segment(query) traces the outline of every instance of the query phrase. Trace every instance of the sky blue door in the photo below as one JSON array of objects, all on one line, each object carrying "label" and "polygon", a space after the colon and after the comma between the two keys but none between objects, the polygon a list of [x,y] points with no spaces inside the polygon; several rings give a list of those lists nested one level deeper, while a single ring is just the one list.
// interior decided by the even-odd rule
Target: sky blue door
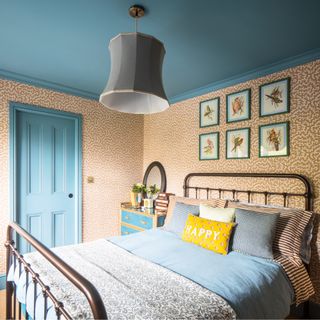
[{"label": "sky blue door", "polygon": [[[17,222],[39,240],[49,247],[71,244],[75,242],[76,206],[76,173],[77,161],[76,152],[75,121],[69,118],[43,114],[26,112],[17,110],[15,130],[16,144],[16,215]],[[25,252],[31,249],[25,243],[20,241],[21,250]]]}]

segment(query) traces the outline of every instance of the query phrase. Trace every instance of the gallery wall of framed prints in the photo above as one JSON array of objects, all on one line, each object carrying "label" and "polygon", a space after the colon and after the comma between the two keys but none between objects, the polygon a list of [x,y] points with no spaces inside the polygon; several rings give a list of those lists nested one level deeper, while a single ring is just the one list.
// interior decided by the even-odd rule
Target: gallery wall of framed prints
[{"label": "gallery wall of framed prints", "polygon": [[220,104],[220,96],[199,102],[199,129],[211,128],[212,132],[203,133],[199,134],[199,160],[218,160],[220,156],[220,148],[221,144],[219,130],[221,110],[225,108],[227,125],[234,123],[237,124],[236,128],[227,128],[224,135],[225,139],[225,159],[249,159],[251,147],[251,134],[257,134],[258,138],[259,148],[259,158],[274,157],[285,157],[290,155],[290,125],[289,121],[278,122],[273,119],[270,123],[258,125],[258,130],[253,130],[247,126],[242,127],[241,121],[251,121],[251,108],[259,108],[259,117],[270,117],[290,112],[290,77],[262,84],[259,88],[259,101],[258,105],[252,105],[251,96],[251,88],[246,89],[230,93],[225,96],[225,107]]}]

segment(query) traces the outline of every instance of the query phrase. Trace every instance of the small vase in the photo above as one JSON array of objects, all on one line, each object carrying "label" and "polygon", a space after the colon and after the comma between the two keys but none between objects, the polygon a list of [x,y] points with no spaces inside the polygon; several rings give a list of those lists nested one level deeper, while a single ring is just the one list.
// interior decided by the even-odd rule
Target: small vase
[{"label": "small vase", "polygon": [[131,203],[132,207],[139,208],[141,204],[142,198],[142,193],[139,193],[131,192],[130,196],[131,198]]},{"label": "small vase", "polygon": [[144,201],[144,207],[149,209],[153,208],[153,199],[151,198],[145,198]]}]

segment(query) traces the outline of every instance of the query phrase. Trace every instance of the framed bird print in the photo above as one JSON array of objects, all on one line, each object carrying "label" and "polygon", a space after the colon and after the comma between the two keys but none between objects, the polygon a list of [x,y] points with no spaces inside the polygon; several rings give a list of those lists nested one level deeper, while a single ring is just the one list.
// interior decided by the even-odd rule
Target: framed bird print
[{"label": "framed bird print", "polygon": [[208,127],[210,126],[219,125],[220,102],[220,98],[218,97],[213,99],[200,102],[199,111],[200,124],[200,128]]},{"label": "framed bird print", "polygon": [[241,121],[250,119],[251,115],[251,89],[247,89],[227,95],[226,98],[227,123]]},{"label": "framed bird print", "polygon": [[287,78],[279,80],[273,82],[262,85],[259,87],[259,91],[260,97],[259,96],[260,104],[260,117],[268,116],[278,114],[286,113],[290,112],[290,78]]},{"label": "framed bird print", "polygon": [[203,134],[199,135],[199,160],[218,160],[219,158],[219,132],[215,132],[211,133]]},{"label": "framed bird print", "polygon": [[250,128],[240,128],[242,129],[227,130],[226,133],[226,159],[246,159],[250,158]]},{"label": "framed bird print", "polygon": [[289,156],[289,151],[290,146],[289,141],[290,137],[289,132],[289,122],[280,122],[282,123],[277,123],[265,125],[261,125],[259,128],[259,157],[274,157]]}]

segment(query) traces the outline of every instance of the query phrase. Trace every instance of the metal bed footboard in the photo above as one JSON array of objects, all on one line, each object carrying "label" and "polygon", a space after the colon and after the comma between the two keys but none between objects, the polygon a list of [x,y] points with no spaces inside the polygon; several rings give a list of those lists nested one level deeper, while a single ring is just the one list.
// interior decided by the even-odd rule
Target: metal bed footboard
[{"label": "metal bed footboard", "polygon": [[[47,304],[49,298],[54,306],[56,315],[58,320],[62,316],[66,319],[73,319],[66,310],[62,302],[57,300],[52,293],[47,285],[41,280],[39,276],[26,261],[15,246],[14,237],[14,232],[26,240],[38,252],[58,270],[85,295],[91,308],[94,319],[107,319],[106,311],[102,300],[97,290],[91,283],[75,270],[67,264],[49,249],[18,225],[12,222],[7,226],[7,239],[5,244],[6,248],[6,271],[7,277],[12,263],[16,267],[19,262],[19,274],[21,274],[23,267],[26,274],[26,291],[27,293],[29,279],[33,279],[30,285],[34,285],[34,314],[30,315],[26,314],[26,319],[30,317],[34,320],[36,320],[35,310],[38,285],[40,286],[43,294],[44,302],[43,319],[47,319]],[[21,303],[16,300],[16,288],[15,284],[7,281],[6,284],[6,319],[21,319]]]}]

